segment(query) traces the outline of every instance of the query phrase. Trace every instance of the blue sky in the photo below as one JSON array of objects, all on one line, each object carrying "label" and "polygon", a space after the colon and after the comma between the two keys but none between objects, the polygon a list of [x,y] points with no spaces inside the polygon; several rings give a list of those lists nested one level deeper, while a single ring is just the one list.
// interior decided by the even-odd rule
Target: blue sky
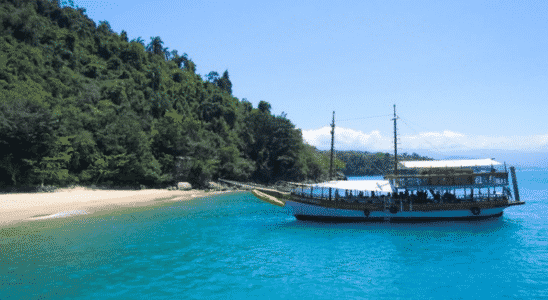
[{"label": "blue sky", "polygon": [[375,151],[392,149],[393,124],[390,115],[395,103],[401,119],[398,124],[401,151],[453,154],[500,149],[517,152],[548,152],[548,1],[405,1],[224,1],[126,0],[94,1],[74,0],[76,5],[87,9],[87,15],[96,21],[107,20],[114,31],[127,30],[130,39],[140,36],[148,43],[151,36],[161,36],[165,46],[187,54],[197,65],[197,72],[204,75],[212,71],[222,72],[228,69],[233,86],[233,94],[240,99],[246,98],[256,106],[261,99],[271,103],[273,113],[279,114],[283,111],[302,130],[305,140],[321,149],[329,148],[328,137],[332,111],[336,111],[337,127],[337,148]]}]

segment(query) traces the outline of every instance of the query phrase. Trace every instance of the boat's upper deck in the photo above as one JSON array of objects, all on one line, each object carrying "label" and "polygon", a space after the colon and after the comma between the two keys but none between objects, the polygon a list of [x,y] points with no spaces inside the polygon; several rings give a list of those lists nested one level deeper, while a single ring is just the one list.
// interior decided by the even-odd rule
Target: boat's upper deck
[{"label": "boat's upper deck", "polygon": [[405,161],[400,163],[401,168],[398,174],[385,175],[385,179],[391,181],[395,188],[414,189],[424,189],[445,187],[452,188],[481,188],[506,186],[509,184],[508,179],[508,173],[505,166],[502,169],[502,164],[491,159],[479,159],[475,160],[450,160],[428,161]]}]

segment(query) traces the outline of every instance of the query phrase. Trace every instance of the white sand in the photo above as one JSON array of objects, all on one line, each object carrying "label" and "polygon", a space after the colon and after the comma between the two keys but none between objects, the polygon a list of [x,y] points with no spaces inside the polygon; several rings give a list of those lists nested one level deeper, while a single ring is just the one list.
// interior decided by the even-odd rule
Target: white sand
[{"label": "white sand", "polygon": [[73,216],[77,215],[90,214],[95,212],[115,209],[125,207],[133,207],[157,204],[159,199],[163,199],[169,201],[179,201],[221,193],[222,192],[206,192],[202,190],[178,191],[173,191],[157,189],[131,191],[133,190],[94,190],[81,187],[70,189],[62,189],[52,193],[40,193],[6,194],[0,195],[0,227],[26,221],[38,220]]}]

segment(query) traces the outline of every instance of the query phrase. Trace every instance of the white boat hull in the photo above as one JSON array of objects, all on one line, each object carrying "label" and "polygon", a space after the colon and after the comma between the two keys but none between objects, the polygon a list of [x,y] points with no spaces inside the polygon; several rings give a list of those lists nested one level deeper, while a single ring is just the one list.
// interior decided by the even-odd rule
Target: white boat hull
[{"label": "white boat hull", "polygon": [[424,211],[399,211],[395,213],[388,211],[366,211],[325,207],[316,205],[287,200],[286,205],[292,210],[292,214],[298,219],[303,220],[336,221],[417,221],[444,220],[450,220],[483,219],[502,216],[504,207],[498,207],[481,209],[474,214],[471,210],[446,210]]}]

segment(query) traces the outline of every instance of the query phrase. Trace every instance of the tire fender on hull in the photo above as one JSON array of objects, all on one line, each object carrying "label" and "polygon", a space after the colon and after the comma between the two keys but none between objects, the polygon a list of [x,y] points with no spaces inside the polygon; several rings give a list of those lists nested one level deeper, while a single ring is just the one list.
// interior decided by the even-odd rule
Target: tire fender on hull
[{"label": "tire fender on hull", "polygon": [[479,207],[472,207],[470,210],[472,214],[477,216],[478,215],[482,212],[481,211]]}]

